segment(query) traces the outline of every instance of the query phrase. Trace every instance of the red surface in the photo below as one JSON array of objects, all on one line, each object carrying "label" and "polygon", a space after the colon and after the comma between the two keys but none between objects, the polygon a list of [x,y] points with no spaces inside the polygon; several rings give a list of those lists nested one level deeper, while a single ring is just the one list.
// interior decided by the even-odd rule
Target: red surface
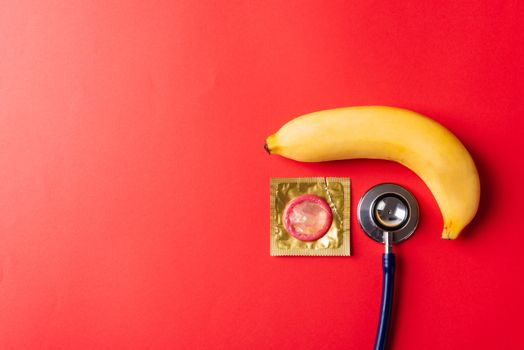
[{"label": "red surface", "polygon": [[[0,349],[368,349],[373,345],[381,283],[380,246],[365,237],[357,225],[354,208],[364,191],[378,182],[391,181],[404,185],[417,196],[421,209],[420,229],[409,241],[397,247],[399,260],[393,342],[395,349],[521,349],[524,282],[522,251],[522,160],[524,67],[523,4],[516,1],[493,2],[343,1],[38,1],[0,2]],[[320,109],[365,103],[406,107],[433,117],[458,135],[476,158],[484,187],[478,220],[456,241],[440,241],[441,219],[437,206],[426,186],[410,171],[396,164],[377,161],[351,161],[326,164],[302,164],[264,154],[262,140],[293,116]],[[324,176],[352,177],[352,257],[269,258],[269,177],[274,176]]]}]

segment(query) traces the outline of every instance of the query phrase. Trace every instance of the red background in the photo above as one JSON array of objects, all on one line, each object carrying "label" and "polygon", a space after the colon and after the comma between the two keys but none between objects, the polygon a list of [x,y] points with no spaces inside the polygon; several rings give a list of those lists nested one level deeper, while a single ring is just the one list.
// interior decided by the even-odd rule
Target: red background
[{"label": "red background", "polygon": [[[396,247],[399,261],[392,343],[396,349],[521,349],[524,282],[520,219],[522,215],[523,59],[524,36],[520,18],[524,8],[518,1],[449,2],[403,1],[75,1],[1,1],[0,7],[0,349],[368,349],[373,345],[381,284],[381,246],[366,238],[356,223],[355,208],[359,198],[371,185],[386,181],[401,183],[415,194],[421,207],[420,228],[409,241]],[[483,193],[478,219],[455,241],[439,240],[442,221],[436,202],[419,178],[401,165],[380,161],[347,161],[324,164],[303,164],[267,155],[262,149],[264,138],[292,117],[320,109],[363,104],[396,105],[427,114],[451,129],[471,151],[480,171]],[[348,176],[352,178],[352,257],[315,257],[281,258],[269,257],[269,178],[273,176]]]}]

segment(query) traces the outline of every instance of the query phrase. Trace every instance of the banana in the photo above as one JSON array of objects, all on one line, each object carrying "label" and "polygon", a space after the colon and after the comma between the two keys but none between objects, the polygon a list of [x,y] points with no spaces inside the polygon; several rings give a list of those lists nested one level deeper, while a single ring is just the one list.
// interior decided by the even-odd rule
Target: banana
[{"label": "banana", "polygon": [[361,158],[382,159],[398,162],[415,172],[426,184],[434,196],[442,213],[444,225],[442,239],[455,239],[476,214],[480,198],[480,181],[474,161],[462,143],[447,129],[435,121],[417,113],[404,109],[382,106],[360,106],[333,109],[311,113],[291,120],[266,139],[265,148],[269,153],[304,162],[318,162],[336,160]]}]

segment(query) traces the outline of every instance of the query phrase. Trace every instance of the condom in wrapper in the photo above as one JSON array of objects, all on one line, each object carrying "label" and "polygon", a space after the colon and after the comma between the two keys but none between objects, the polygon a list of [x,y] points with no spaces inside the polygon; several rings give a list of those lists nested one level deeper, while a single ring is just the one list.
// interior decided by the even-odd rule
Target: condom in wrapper
[{"label": "condom in wrapper", "polygon": [[270,256],[350,256],[350,234],[349,221],[350,199],[350,178],[317,177],[313,178],[272,178],[270,182]]}]

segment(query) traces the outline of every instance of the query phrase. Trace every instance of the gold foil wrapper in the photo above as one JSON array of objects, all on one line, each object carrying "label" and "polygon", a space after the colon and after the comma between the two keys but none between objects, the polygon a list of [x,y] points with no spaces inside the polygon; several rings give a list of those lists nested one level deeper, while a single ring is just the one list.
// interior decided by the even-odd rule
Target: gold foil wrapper
[{"label": "gold foil wrapper", "polygon": [[[349,220],[350,206],[350,179],[334,177],[316,177],[312,178],[271,178],[270,185],[270,256],[350,256],[350,224]],[[324,236],[315,241],[309,242],[300,241],[289,234],[285,228],[283,221],[283,213],[288,202],[297,197],[305,194],[316,195],[324,199],[330,207],[332,212],[332,225]]]}]

